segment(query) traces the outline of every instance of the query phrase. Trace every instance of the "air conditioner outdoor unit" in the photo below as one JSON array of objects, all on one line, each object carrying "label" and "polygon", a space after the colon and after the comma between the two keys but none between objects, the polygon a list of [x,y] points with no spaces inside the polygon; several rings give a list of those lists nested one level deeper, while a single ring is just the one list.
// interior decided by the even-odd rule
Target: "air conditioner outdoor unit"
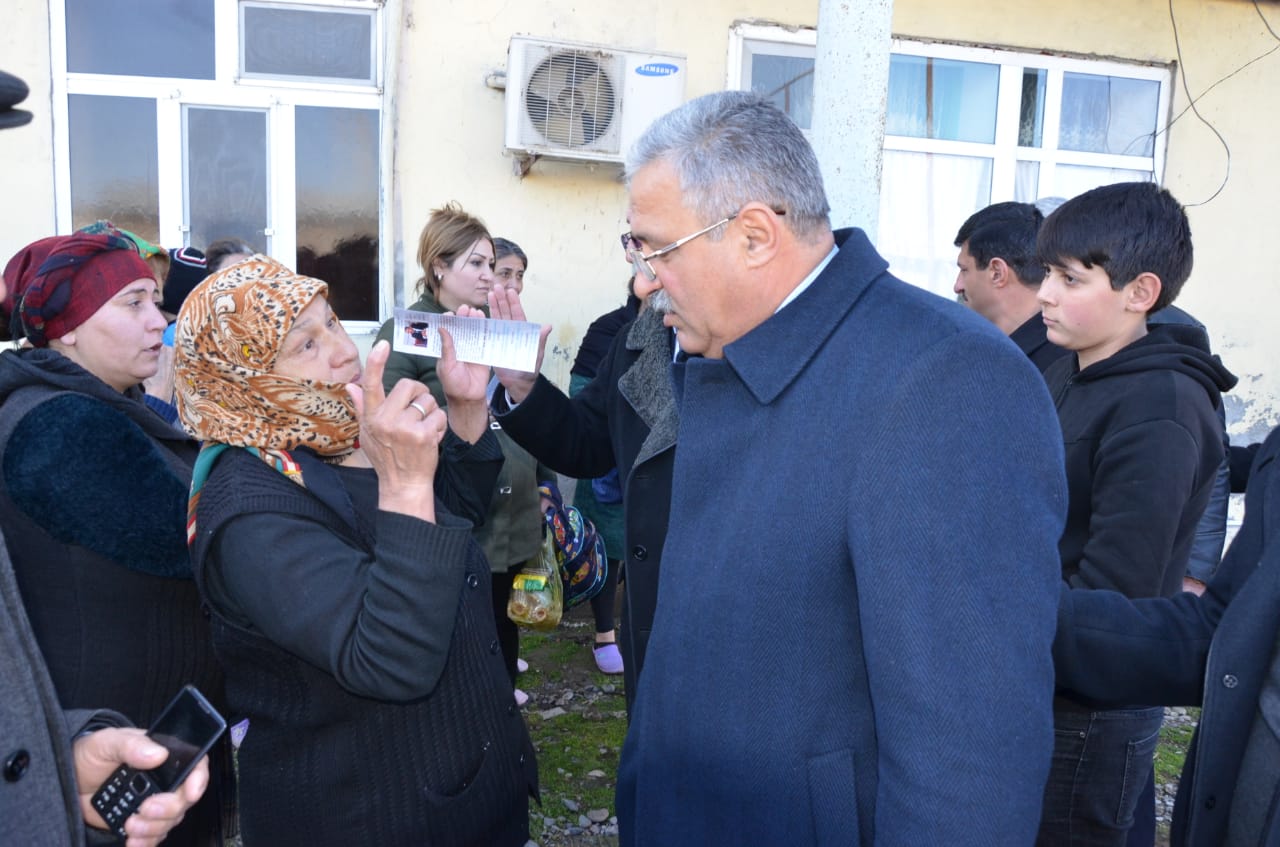
[{"label": "air conditioner outdoor unit", "polygon": [[519,155],[594,162],[622,162],[630,146],[654,119],[683,103],[686,68],[685,56],[667,53],[629,51],[598,45],[515,36],[511,38],[507,63],[505,105],[505,147]]}]

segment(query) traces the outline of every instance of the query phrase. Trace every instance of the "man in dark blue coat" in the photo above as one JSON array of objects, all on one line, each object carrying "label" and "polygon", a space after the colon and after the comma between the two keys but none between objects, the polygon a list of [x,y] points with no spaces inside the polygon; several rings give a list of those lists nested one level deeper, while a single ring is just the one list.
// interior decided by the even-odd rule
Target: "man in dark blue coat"
[{"label": "man in dark blue coat", "polygon": [[1256,454],[1247,492],[1244,523],[1202,597],[1186,592],[1171,598],[1130,599],[1111,591],[1063,589],[1055,654],[1059,686],[1101,703],[1139,703],[1204,706],[1179,785],[1171,833],[1173,845],[1272,845],[1280,843],[1280,608],[1280,465],[1280,430],[1275,430]]},{"label": "man in dark blue coat", "polygon": [[751,93],[720,92],[691,102],[655,122],[632,150],[627,169],[633,265],[669,296],[664,322],[676,330],[678,349],[673,375],[680,419],[669,525],[653,631],[619,771],[618,812],[623,845],[789,844],[1024,845],[1034,840],[1052,745],[1052,644],[1059,576],[1057,545],[1066,507],[1061,438],[1043,379],[1022,353],[987,320],[891,276],[862,231],[832,232],[816,156],[786,115]]}]

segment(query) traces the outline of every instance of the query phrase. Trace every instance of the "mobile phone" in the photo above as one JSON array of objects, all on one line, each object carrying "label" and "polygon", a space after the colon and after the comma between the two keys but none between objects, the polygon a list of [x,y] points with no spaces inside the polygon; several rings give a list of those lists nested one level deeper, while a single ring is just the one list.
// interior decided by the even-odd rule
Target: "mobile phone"
[{"label": "mobile phone", "polygon": [[93,796],[91,802],[112,832],[125,837],[124,823],[149,795],[175,791],[226,729],[226,721],[195,687],[187,685],[169,703],[147,731],[147,736],[169,750],[168,758],[157,768],[141,771],[127,765],[121,765]]}]

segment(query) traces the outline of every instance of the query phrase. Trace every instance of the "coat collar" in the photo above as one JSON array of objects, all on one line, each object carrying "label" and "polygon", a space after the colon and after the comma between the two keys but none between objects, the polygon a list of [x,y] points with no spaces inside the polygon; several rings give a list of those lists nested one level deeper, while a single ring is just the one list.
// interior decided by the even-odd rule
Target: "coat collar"
[{"label": "coat collar", "polygon": [[725,359],[760,404],[770,404],[799,376],[876,278],[887,270],[888,264],[875,250],[861,229],[845,229],[834,232],[838,252],[814,283],[794,301],[744,336],[725,347]]},{"label": "coat collar", "polygon": [[652,310],[646,310],[637,317],[627,330],[626,347],[632,351],[640,351],[638,357],[618,380],[618,391],[649,430],[633,464],[637,465],[674,445],[679,425],[678,415],[671,375],[672,347],[672,331],[663,324],[661,316]]}]

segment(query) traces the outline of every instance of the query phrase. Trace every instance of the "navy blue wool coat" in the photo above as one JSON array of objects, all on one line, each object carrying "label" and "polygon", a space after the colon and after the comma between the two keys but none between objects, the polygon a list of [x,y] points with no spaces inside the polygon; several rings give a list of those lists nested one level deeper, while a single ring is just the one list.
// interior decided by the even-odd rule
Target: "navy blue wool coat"
[{"label": "navy blue wool coat", "polygon": [[1066,497],[1060,429],[1042,377],[1021,351],[988,322],[953,303],[897,280],[861,231],[837,232],[838,253],[808,289],[767,321],[725,348],[723,360],[694,358],[674,367],[680,419],[670,521],[653,632],[619,772],[618,812],[623,845],[1025,845],[1034,842],[1053,743],[1051,653],[1060,569],[1057,550]]}]

